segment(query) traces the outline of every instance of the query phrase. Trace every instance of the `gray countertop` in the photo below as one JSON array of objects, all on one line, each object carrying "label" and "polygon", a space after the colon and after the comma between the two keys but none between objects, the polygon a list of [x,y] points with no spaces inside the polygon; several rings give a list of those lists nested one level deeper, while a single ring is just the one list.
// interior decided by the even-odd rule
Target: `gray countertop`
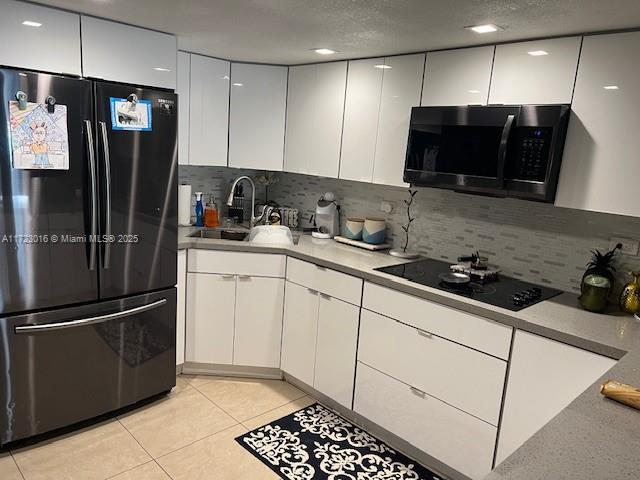
[{"label": "gray countertop", "polygon": [[620,479],[640,479],[640,412],[603,398],[599,393],[600,383],[609,378],[633,385],[640,385],[640,323],[631,316],[619,313],[597,314],[584,311],[579,307],[576,295],[567,293],[516,312],[489,305],[450,293],[417,284],[373,270],[378,267],[401,263],[401,261],[384,253],[376,253],[337,243],[332,240],[322,240],[303,235],[297,245],[285,248],[253,245],[246,242],[192,238],[186,236],[197,229],[190,227],[179,227],[179,249],[191,248],[283,254],[359,277],[365,280],[488,318],[507,325],[619,360],[615,366],[494,470],[485,480],[587,479],[591,480]]}]

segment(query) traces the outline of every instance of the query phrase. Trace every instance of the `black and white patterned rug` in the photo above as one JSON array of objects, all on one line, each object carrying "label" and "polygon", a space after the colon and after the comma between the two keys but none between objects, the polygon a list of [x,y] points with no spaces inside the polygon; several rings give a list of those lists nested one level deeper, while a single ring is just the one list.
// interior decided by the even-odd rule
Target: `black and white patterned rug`
[{"label": "black and white patterned rug", "polygon": [[236,441],[284,479],[298,480],[441,480],[435,474],[403,455],[322,405],[316,403],[236,438]]}]

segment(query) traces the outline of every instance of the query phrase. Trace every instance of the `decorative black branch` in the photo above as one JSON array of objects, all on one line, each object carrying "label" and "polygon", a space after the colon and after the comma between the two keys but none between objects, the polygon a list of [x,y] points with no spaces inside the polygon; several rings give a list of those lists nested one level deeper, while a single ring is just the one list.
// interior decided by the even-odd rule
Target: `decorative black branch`
[{"label": "decorative black branch", "polygon": [[417,194],[417,190],[410,185],[408,190],[409,196],[409,200],[405,199],[404,202],[406,206],[407,216],[407,223],[401,227],[405,233],[405,243],[403,248],[403,252],[406,253],[408,247],[409,241],[409,232],[411,225],[415,218],[411,216],[411,205],[413,204],[415,195]]}]

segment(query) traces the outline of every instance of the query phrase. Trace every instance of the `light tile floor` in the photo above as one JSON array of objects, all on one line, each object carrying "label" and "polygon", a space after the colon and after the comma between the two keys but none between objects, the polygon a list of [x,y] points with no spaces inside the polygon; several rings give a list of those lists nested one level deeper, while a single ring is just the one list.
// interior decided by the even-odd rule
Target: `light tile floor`
[{"label": "light tile floor", "polygon": [[108,421],[28,447],[0,454],[0,480],[194,480],[279,479],[273,472],[235,442],[235,437],[312,404],[315,400],[284,381],[229,378],[225,377],[179,375],[177,385],[169,395],[151,404]]}]

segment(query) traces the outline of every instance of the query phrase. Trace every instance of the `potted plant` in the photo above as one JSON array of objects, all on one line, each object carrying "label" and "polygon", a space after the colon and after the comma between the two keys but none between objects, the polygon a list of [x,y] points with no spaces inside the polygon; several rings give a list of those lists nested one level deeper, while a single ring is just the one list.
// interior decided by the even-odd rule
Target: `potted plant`
[{"label": "potted plant", "polygon": [[604,254],[598,250],[591,250],[592,258],[587,264],[587,269],[582,277],[581,286],[581,294],[579,298],[580,304],[587,310],[595,312],[602,312],[606,307],[611,289],[614,283],[614,274],[617,269],[613,266],[616,257],[616,253],[623,245],[617,244],[614,248]]}]

